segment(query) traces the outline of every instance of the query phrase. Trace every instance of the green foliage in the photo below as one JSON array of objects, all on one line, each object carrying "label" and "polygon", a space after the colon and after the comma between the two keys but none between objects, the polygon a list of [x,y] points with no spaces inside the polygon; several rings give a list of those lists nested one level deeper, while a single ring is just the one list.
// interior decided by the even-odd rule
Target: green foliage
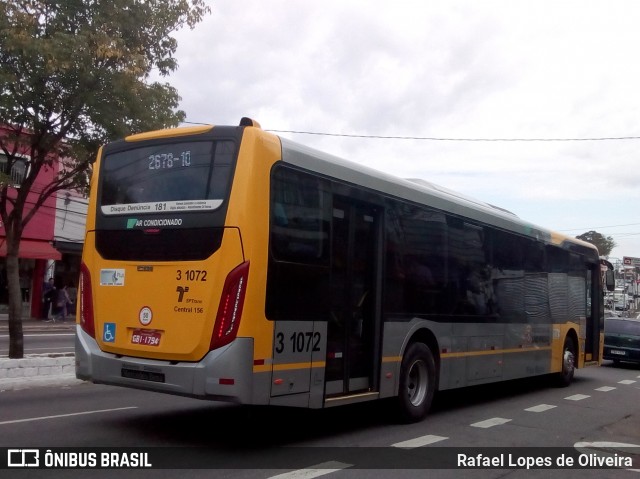
[{"label": "green foliage", "polygon": [[50,152],[59,147],[62,139],[67,139],[78,159],[85,161],[95,153],[99,144],[136,132],[177,125],[184,117],[184,112],[176,110],[180,98],[176,90],[166,83],[145,83],[153,69],[165,76],[178,67],[174,55],[178,44],[169,34],[184,26],[194,27],[209,10],[202,0],[0,0],[0,122],[34,132],[39,148]]},{"label": "green foliage", "polygon": [[[0,0],[0,150],[7,158],[5,172],[9,172],[18,157],[27,157],[27,172],[18,188],[0,178],[0,218],[4,224],[7,244],[7,270],[9,287],[10,357],[22,357],[20,307],[11,304],[19,301],[17,259],[18,247],[24,227],[47,198],[60,189],[80,189],[86,186],[88,171],[100,145],[133,133],[174,126],[184,119],[185,113],[177,109],[180,98],[175,88],[166,83],[148,81],[153,71],[165,77],[177,68],[175,56],[177,41],[170,35],[184,26],[192,28],[211,10],[202,0]],[[59,173],[52,183],[33,188],[41,169],[54,167]],[[40,195],[35,204],[24,207],[29,190]]]},{"label": "green foliage", "polygon": [[576,238],[590,243],[594,245],[598,248],[599,254],[602,256],[608,257],[613,249],[615,248],[616,244],[611,236],[605,236],[597,232],[592,230],[577,236]]},{"label": "green foliage", "polygon": [[[186,117],[184,112],[177,109],[180,98],[175,88],[166,83],[148,82],[152,70],[164,76],[178,68],[174,55],[178,44],[171,34],[184,26],[193,28],[210,10],[203,0],[0,0],[0,126],[9,128],[0,135],[0,149],[7,157],[7,173],[19,154],[29,157],[27,173],[20,187],[29,192],[42,168],[51,168],[58,160],[62,164],[55,182],[42,188],[36,208],[56,190],[86,187],[87,172],[101,144],[137,132],[175,126]],[[0,183],[0,217],[7,225],[7,202],[14,208],[20,204],[21,194],[15,199],[7,194],[9,184]],[[23,227],[30,217],[21,218]]]}]

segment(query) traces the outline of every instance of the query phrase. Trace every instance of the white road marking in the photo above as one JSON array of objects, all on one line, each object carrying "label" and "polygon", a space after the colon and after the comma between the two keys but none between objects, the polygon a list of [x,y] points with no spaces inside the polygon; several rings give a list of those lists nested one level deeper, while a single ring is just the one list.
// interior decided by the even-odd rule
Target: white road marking
[{"label": "white road marking", "polygon": [[475,423],[471,424],[472,427],[485,428],[489,428],[495,426],[504,424],[511,421],[511,419],[508,419],[496,417]]},{"label": "white road marking", "polygon": [[525,411],[534,412],[543,412],[556,407],[555,405],[541,404],[536,406],[535,406],[525,409]]},{"label": "white road marking", "polygon": [[426,436],[419,437],[401,442],[396,443],[391,445],[392,447],[405,448],[409,449],[421,447],[426,445],[431,444],[445,440],[450,438],[434,435],[424,435]]},{"label": "white road marking", "polygon": [[343,463],[336,461],[330,461],[312,466],[308,468],[297,470],[269,477],[268,479],[310,479],[342,470],[354,466],[351,464]]},{"label": "white road marking", "polygon": [[[606,441],[598,441],[594,442],[578,442],[574,444],[574,448],[582,452],[595,453],[601,456],[607,457],[607,456],[611,457],[612,453],[624,456],[630,454],[635,454],[635,450],[640,449],[640,445],[636,444],[622,443]],[[626,471],[640,472],[640,469],[627,468]],[[634,448],[631,451],[630,448]]]},{"label": "white road marking", "polygon": [[640,444],[621,443],[617,442],[603,441],[597,441],[595,442],[578,442],[574,444],[574,448],[578,449],[583,448],[596,448],[609,449],[616,450],[620,452],[628,452],[628,448],[640,448]]},{"label": "white road marking", "polygon": [[632,380],[622,380],[617,383],[627,385],[636,383],[638,381]]},{"label": "white road marking", "polygon": [[617,389],[616,387],[606,386],[602,386],[604,387],[597,388],[595,389],[596,391],[607,392]]},{"label": "white road marking", "polygon": [[118,411],[138,408],[138,406],[128,406],[130,407],[125,407],[109,409],[88,411],[84,411],[80,412],[57,415],[38,417],[20,419],[14,420],[4,421],[0,422],[0,425],[12,424],[29,422],[52,419],[75,416],[85,415]]},{"label": "white road marking", "polygon": [[566,400],[568,400],[577,401],[589,398],[592,396],[580,394],[576,394],[568,397],[563,398]]}]

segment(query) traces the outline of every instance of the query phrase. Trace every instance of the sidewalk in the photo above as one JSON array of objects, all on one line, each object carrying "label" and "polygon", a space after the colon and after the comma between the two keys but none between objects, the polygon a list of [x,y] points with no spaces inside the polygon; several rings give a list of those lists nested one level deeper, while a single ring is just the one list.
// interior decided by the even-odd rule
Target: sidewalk
[{"label": "sidewalk", "polygon": [[[15,390],[51,386],[69,386],[84,382],[75,378],[75,358],[73,353],[48,353],[44,354],[29,354],[21,359],[10,359],[6,356],[0,356],[0,391]],[[22,322],[24,332],[35,331],[43,332],[50,331],[66,331],[71,332],[75,331],[75,318],[71,315],[65,323],[57,322],[48,322],[38,319],[24,318]],[[8,314],[0,314],[0,336],[8,336]]]},{"label": "sidewalk", "polygon": [[[43,328],[60,327],[66,326],[70,329],[74,330],[75,320],[75,315],[69,315],[64,323],[59,321],[53,322],[46,321],[38,318],[32,318],[22,317],[23,329]],[[0,313],[0,333],[4,331],[8,331],[8,313]]]}]

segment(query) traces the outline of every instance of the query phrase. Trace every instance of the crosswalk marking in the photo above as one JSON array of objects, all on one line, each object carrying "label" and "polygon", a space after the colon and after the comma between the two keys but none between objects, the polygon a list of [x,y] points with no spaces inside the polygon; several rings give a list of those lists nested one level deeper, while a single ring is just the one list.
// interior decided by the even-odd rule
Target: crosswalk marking
[{"label": "crosswalk marking", "polygon": [[611,391],[616,389],[616,387],[606,386],[602,386],[604,387],[597,388],[595,389],[596,391],[607,392]]},{"label": "crosswalk marking", "polygon": [[336,461],[329,461],[327,462],[311,466],[307,468],[297,470],[268,477],[270,479],[311,479],[335,472],[353,466],[352,464],[348,464]]},{"label": "crosswalk marking", "polygon": [[489,428],[495,426],[504,424],[511,421],[511,419],[496,417],[497,418],[493,418],[478,422],[471,424],[472,427],[485,428]]},{"label": "crosswalk marking", "polygon": [[392,447],[405,448],[407,449],[420,447],[442,441],[449,438],[435,435],[427,435],[412,439],[392,444]]},{"label": "crosswalk marking", "polygon": [[536,406],[535,406],[525,409],[525,411],[534,412],[543,412],[556,407],[555,405],[541,404]]},{"label": "crosswalk marking", "polygon": [[576,394],[568,397],[563,398],[566,400],[568,400],[577,401],[589,398],[591,396],[587,395],[580,394]]}]

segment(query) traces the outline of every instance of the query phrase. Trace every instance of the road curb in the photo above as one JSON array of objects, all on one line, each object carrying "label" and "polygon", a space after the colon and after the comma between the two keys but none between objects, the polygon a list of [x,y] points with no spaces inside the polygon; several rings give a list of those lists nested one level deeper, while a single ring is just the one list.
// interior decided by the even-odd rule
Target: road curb
[{"label": "road curb", "polygon": [[5,379],[0,379],[0,392],[8,391],[29,389],[41,387],[68,386],[77,385],[85,382],[76,378],[75,373],[70,374],[65,374],[49,376],[43,376],[27,378]]},{"label": "road curb", "polygon": [[0,391],[23,389],[45,386],[78,384],[82,381],[75,378],[75,356],[72,352],[55,354],[29,355],[20,359],[10,359],[4,358],[0,359]]}]

